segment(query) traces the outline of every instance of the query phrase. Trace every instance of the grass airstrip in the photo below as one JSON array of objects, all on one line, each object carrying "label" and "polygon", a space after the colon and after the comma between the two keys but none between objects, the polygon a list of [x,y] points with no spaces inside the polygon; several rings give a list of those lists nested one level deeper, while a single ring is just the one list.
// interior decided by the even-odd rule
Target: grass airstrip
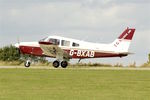
[{"label": "grass airstrip", "polygon": [[150,70],[104,70],[100,69],[96,70],[92,69],[77,69],[79,68],[73,69],[26,69],[14,68],[12,69],[0,69],[0,100],[150,100]]}]

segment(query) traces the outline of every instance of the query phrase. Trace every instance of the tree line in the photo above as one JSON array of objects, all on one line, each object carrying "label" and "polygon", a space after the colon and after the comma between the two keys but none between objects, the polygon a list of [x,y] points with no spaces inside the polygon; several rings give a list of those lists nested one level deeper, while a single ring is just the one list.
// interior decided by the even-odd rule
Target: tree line
[{"label": "tree line", "polygon": [[6,46],[2,48],[0,48],[0,60],[3,61],[16,61],[20,59],[20,56],[19,52],[14,46],[10,45],[11,46]]}]

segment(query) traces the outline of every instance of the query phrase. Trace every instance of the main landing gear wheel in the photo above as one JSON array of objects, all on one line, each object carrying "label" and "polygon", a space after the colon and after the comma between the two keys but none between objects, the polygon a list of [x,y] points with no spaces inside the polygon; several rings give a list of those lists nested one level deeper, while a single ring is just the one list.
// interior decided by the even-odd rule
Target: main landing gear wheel
[{"label": "main landing gear wheel", "polygon": [[25,67],[30,67],[31,63],[31,61],[27,60],[24,64]]},{"label": "main landing gear wheel", "polygon": [[64,68],[66,68],[68,66],[68,62],[66,61],[62,61],[61,63],[61,67]]},{"label": "main landing gear wheel", "polygon": [[59,61],[58,62],[57,60],[53,62],[53,66],[56,68],[58,68],[60,64]]}]

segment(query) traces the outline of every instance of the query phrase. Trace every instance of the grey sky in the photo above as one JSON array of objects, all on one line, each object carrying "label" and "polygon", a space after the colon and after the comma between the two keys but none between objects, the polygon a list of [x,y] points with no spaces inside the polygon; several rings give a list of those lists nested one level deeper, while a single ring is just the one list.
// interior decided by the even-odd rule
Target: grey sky
[{"label": "grey sky", "polygon": [[[138,65],[147,61],[147,55],[150,51],[150,20],[150,0],[43,0],[0,0],[0,47],[17,42],[17,38],[19,37],[20,41],[35,41],[40,39],[49,35],[59,35],[78,39],[90,41],[95,42],[102,42],[107,43],[111,42],[119,36],[123,30],[127,27],[131,27],[136,28],[136,33],[130,48],[130,51],[136,53],[126,58],[120,59],[121,58],[97,59],[93,61],[100,62],[113,63],[120,62],[126,64],[132,63],[136,61]],[[89,61],[91,60],[86,60]]]}]

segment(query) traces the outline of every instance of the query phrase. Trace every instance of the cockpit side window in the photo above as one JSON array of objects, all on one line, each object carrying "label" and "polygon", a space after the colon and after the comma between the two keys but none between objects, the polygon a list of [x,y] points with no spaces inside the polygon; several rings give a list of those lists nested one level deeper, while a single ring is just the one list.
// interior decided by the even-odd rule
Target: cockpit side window
[{"label": "cockpit side window", "polygon": [[51,38],[50,37],[49,42],[55,45],[59,45],[60,44],[60,40],[59,39],[55,39]]},{"label": "cockpit side window", "polygon": [[79,44],[74,42],[72,44],[73,47],[79,47]]},{"label": "cockpit side window", "polygon": [[61,46],[70,46],[70,41],[62,40],[61,42]]}]

